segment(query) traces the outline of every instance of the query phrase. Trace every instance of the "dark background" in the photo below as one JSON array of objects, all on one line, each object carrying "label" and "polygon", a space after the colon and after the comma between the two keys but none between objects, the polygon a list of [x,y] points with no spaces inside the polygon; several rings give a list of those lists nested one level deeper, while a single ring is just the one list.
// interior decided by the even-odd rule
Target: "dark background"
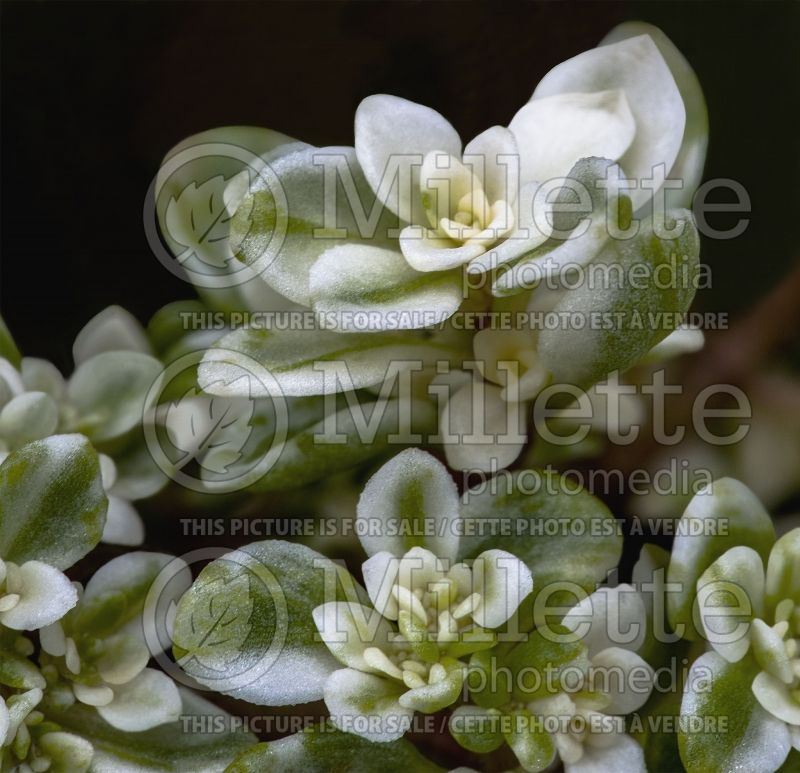
[{"label": "dark background", "polygon": [[737,313],[776,283],[800,254],[794,231],[800,213],[798,183],[800,91],[799,5],[776,2],[625,2],[490,4],[462,2],[3,2],[2,9],[2,269],[0,288],[3,314],[25,353],[48,357],[69,372],[71,339],[91,316],[112,302],[126,306],[144,322],[163,303],[193,295],[193,289],[169,274],[148,251],[141,219],[145,192],[165,152],[185,136],[221,124],[265,125],[314,144],[352,144],[352,115],[360,99],[375,91],[397,94],[435,107],[453,123],[465,141],[492,124],[506,124],[552,65],[595,45],[610,28],[628,18],[659,24],[691,61],[704,87],[710,109],[711,139],[706,176],[739,179],[752,196],[752,223],[741,239],[705,243],[702,257],[713,266],[714,287],[699,296],[698,308]]}]

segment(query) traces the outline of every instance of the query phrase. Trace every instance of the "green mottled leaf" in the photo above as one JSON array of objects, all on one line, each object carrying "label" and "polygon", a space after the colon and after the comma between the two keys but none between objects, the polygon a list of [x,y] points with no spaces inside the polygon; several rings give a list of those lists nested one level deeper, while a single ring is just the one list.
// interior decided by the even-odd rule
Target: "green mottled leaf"
[{"label": "green mottled leaf", "polygon": [[0,557],[19,563],[34,559],[42,561],[62,570],[69,567],[89,552],[100,541],[105,521],[107,499],[102,486],[98,457],[86,438],[80,435],[56,435],[27,445],[11,453],[0,467]]},{"label": "green mottled leaf", "polygon": [[178,604],[173,637],[175,654],[184,670],[202,684],[215,690],[261,705],[287,705],[321,699],[325,678],[340,666],[320,638],[312,617],[312,610],[326,601],[347,600],[368,602],[366,594],[345,569],[303,545],[274,540],[253,543],[214,561],[205,568]]},{"label": "green mottled leaf", "polygon": [[10,361],[15,367],[19,367],[21,360],[21,355],[17,347],[3,318],[0,315],[0,357],[4,358]]},{"label": "green mottled leaf", "polygon": [[148,392],[162,370],[162,364],[153,357],[139,352],[127,351],[114,351],[98,354],[81,364],[72,376],[68,385],[68,396],[78,413],[72,427],[85,434],[94,442],[104,442],[118,437],[143,421]]},{"label": "green mottled leaf", "polygon": [[[534,590],[518,611],[521,628],[526,631],[532,627],[533,600],[552,583],[567,581],[591,593],[618,563],[622,549],[622,535],[616,519],[600,500],[553,472],[529,470],[515,473],[511,477],[500,476],[477,494],[466,492],[462,514],[464,529],[460,551],[463,558],[474,558],[483,551],[494,548],[506,550],[525,562],[533,574]],[[575,594],[556,590],[547,594],[548,606],[576,604]]]},{"label": "green mottled leaf", "polygon": [[688,773],[727,773],[734,770],[776,771],[788,755],[791,744],[787,725],[764,710],[757,701],[751,689],[752,681],[760,669],[750,655],[737,663],[729,663],[715,652],[708,652],[695,661],[688,677],[688,690],[684,695],[681,707],[681,721],[700,723],[694,729],[688,724],[682,727],[678,739],[680,756]]},{"label": "green mottled leaf", "polygon": [[305,773],[388,773],[440,773],[443,769],[423,757],[410,742],[402,739],[386,743],[373,743],[357,735],[340,732],[326,724],[273,742],[260,744],[243,753],[226,769],[225,773]]},{"label": "green mottled leaf", "polygon": [[[623,371],[633,365],[653,347],[681,324],[681,315],[688,310],[695,293],[694,280],[698,269],[699,237],[690,212],[676,209],[667,220],[668,229],[683,226],[683,233],[675,239],[661,239],[654,231],[653,219],[649,218],[641,221],[639,234],[633,239],[608,241],[593,264],[609,267],[609,279],[585,281],[575,289],[567,290],[552,310],[554,314],[575,315],[583,320],[583,324],[563,324],[543,329],[538,340],[538,352],[542,363],[552,374],[553,382],[570,384],[585,388],[601,380],[615,370]],[[610,314],[614,324],[598,324],[594,314]],[[617,266],[620,276],[610,270]]]}]

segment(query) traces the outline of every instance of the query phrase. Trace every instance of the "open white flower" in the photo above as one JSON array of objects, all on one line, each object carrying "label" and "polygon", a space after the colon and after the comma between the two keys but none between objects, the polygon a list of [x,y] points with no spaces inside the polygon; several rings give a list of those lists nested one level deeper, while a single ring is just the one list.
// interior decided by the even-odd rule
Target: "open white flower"
[{"label": "open white flower", "polygon": [[[485,550],[472,563],[455,563],[460,533],[457,490],[443,466],[427,453],[412,449],[397,455],[368,482],[357,508],[363,545],[370,557],[362,567],[366,588],[374,608],[351,602],[328,602],[312,610],[314,621],[329,651],[346,667],[330,674],[323,694],[333,722],[342,729],[382,743],[399,738],[408,728],[414,711],[435,712],[455,702],[461,693],[468,664],[459,658],[494,645],[497,639],[491,630],[505,623],[532,589],[531,571],[518,559],[504,550]],[[402,546],[419,540],[423,542],[404,551]],[[359,718],[372,718],[372,723],[361,723]]]},{"label": "open white flower", "polygon": [[641,596],[632,586],[623,584],[612,588],[600,588],[569,611],[563,620],[564,626],[576,633],[583,632],[582,640],[588,648],[589,666],[585,680],[568,694],[562,693],[529,703],[526,708],[536,717],[559,717],[559,731],[554,734],[555,745],[567,773],[600,770],[646,771],[643,751],[640,745],[625,733],[624,716],[641,708],[649,699],[654,683],[654,670],[636,652],[644,640],[646,621],[646,608]]},{"label": "open white flower", "polygon": [[[149,646],[155,639],[151,636],[146,641],[143,626],[144,597],[153,579],[164,566],[175,559],[165,554],[137,552],[123,555],[111,561],[95,573],[87,585],[75,610],[63,620],[42,629],[40,635],[42,649],[49,657],[45,662],[45,671],[49,678],[68,684],[75,699],[84,704],[96,707],[99,714],[114,727],[131,732],[138,732],[176,719],[181,712],[182,701],[176,685],[165,673],[146,667],[152,653]],[[190,584],[187,568],[182,574],[180,588],[174,591],[177,596]]]},{"label": "open white flower", "polygon": [[[627,187],[634,211],[643,211],[660,185],[656,170],[687,179],[679,202],[689,202],[704,162],[706,123],[702,92],[688,63],[660,30],[645,24],[618,27],[604,43],[555,67],[540,82],[529,101],[506,126],[491,126],[464,146],[455,128],[434,109],[383,93],[365,98],[355,112],[354,147],[315,148],[286,140],[264,157],[270,173],[249,181],[247,170],[230,180],[225,199],[231,218],[231,246],[239,257],[258,270],[260,277],[285,298],[323,314],[363,311],[435,311],[443,319],[455,313],[464,297],[456,268],[466,265],[477,274],[510,263],[551,241],[543,253],[554,255],[552,272],[574,259],[585,265],[602,248],[607,199],[614,202]],[[594,179],[577,181],[590,186],[592,228],[579,238],[568,238],[582,218],[558,226],[556,239],[552,196],[561,189],[565,177],[580,177],[580,163],[587,159],[604,160],[607,197],[596,194]],[[421,318],[375,320],[371,329],[413,329],[433,324]],[[517,280],[512,275],[495,288],[500,295],[515,290]],[[353,330],[342,314],[338,329]]]},{"label": "open white flower", "polygon": [[[737,546],[727,551],[708,568],[697,582],[698,614],[704,635],[713,649],[730,663],[738,663],[750,652],[761,670],[752,681],[752,693],[765,711],[788,725],[793,746],[800,751],[800,576],[798,570],[800,559],[800,529],[795,529],[776,541],[769,555],[766,572],[761,557],[749,546]],[[730,603],[732,593],[745,594],[738,600],[750,605],[750,615],[740,608],[736,615],[724,609]]]}]

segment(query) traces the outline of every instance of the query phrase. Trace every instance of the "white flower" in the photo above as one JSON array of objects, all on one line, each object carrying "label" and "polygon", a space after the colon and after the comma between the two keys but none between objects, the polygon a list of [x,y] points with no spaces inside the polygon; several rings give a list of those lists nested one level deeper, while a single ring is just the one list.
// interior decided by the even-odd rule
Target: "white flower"
[{"label": "white flower", "polygon": [[[40,631],[41,649],[50,656],[49,671],[69,684],[75,699],[84,704],[96,707],[99,714],[112,726],[130,732],[139,732],[176,719],[181,712],[182,701],[176,685],[165,673],[146,667],[152,653],[148,646],[152,638],[145,640],[142,613],[144,598],[134,601],[120,598],[120,589],[129,586],[136,588],[173,558],[164,554],[136,552],[123,555],[109,562],[94,574],[87,586],[74,612],[62,621],[54,623]],[[104,613],[116,624],[114,634],[101,637],[86,631],[83,615],[91,622],[94,614]],[[110,610],[102,609],[105,603],[110,603]],[[188,585],[187,575],[184,586]]]},{"label": "white flower", "polygon": [[[699,616],[703,633],[712,648],[730,663],[740,662],[750,651],[761,669],[752,682],[753,694],[765,710],[789,726],[794,747],[800,749],[800,576],[797,571],[800,564],[800,529],[795,529],[778,540],[770,552],[766,573],[760,555],[750,547],[738,546],[727,551],[709,567],[697,582]],[[741,613],[725,613],[725,605],[730,603],[730,590],[740,590],[751,607],[751,616],[743,621]],[[722,608],[715,603],[719,598]]]},{"label": "white flower", "polygon": [[649,698],[653,688],[654,671],[635,651],[643,642],[646,613],[642,596],[627,584],[611,588],[601,588],[569,611],[562,622],[572,632],[587,631],[582,639],[588,648],[589,666],[584,683],[570,687],[570,693],[560,693],[528,703],[527,708],[536,718],[556,717],[558,730],[553,734],[556,748],[567,773],[596,770],[645,771],[643,752],[639,744],[625,733],[624,716],[641,708]]},{"label": "white flower", "polygon": [[[339,728],[383,743],[400,737],[407,730],[414,711],[435,712],[457,701],[462,689],[467,665],[460,657],[494,646],[496,638],[490,630],[507,621],[533,588],[530,570],[514,556],[502,550],[486,550],[469,564],[456,561],[460,519],[456,489],[443,466],[428,454],[411,448],[391,460],[368,482],[358,506],[359,519],[363,545],[370,557],[362,567],[365,584],[373,609],[357,603],[330,601],[313,609],[313,619],[327,648],[346,667],[330,674],[323,693],[333,721]],[[403,552],[402,544],[429,533],[436,536],[421,539],[427,547],[417,545]],[[409,533],[402,534],[401,523],[410,526]],[[423,529],[426,513],[432,522]],[[417,512],[407,512],[407,506],[420,508]]]},{"label": "white flower", "polygon": [[[686,180],[683,191],[668,190],[669,205],[688,203],[698,183],[704,159],[707,129],[702,91],[687,61],[658,28],[636,23],[613,30],[614,38],[557,66],[542,79],[531,97],[506,126],[491,126],[464,146],[454,127],[434,109],[383,93],[365,98],[356,110],[353,147],[314,148],[288,140],[264,157],[270,173],[249,182],[247,170],[231,179],[224,199],[231,215],[231,247],[276,291],[290,301],[311,308],[330,320],[338,313],[338,330],[353,330],[350,312],[376,311],[384,315],[370,322],[370,330],[422,328],[431,325],[430,314],[399,320],[385,312],[434,311],[442,320],[457,312],[464,295],[456,267],[478,274],[515,261],[542,246],[543,250],[494,280],[493,292],[499,296],[517,290],[517,268],[560,274],[565,265],[592,261],[608,238],[606,207],[626,192],[635,211],[644,213],[661,181],[660,174]],[[552,197],[561,189],[567,176],[590,189],[591,228],[568,239],[585,216],[561,215],[556,239]],[[606,197],[596,192],[596,174],[606,178]],[[344,181],[334,189],[329,184],[341,175]],[[293,223],[284,235],[280,223]]]}]

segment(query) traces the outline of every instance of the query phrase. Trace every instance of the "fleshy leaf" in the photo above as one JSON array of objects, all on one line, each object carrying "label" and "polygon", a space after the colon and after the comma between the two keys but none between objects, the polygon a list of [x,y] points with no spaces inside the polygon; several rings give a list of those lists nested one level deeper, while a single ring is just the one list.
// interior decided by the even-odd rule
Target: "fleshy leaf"
[{"label": "fleshy leaf", "polygon": [[[532,625],[532,599],[552,584],[566,579],[590,593],[618,563],[622,548],[622,536],[615,518],[601,501],[555,473],[548,471],[527,470],[499,478],[495,485],[465,493],[462,514],[464,521],[464,535],[461,540],[461,556],[472,559],[485,550],[496,548],[506,550],[525,562],[533,574],[534,590],[518,611],[522,629],[527,631]],[[549,606],[575,604],[575,594],[557,591],[547,594]]]},{"label": "fleshy leaf", "polygon": [[[610,239],[594,260],[595,264],[621,267],[622,281],[608,281],[601,289],[588,279],[575,289],[566,291],[553,309],[555,315],[577,315],[585,324],[563,324],[542,330],[539,337],[538,353],[542,363],[551,373],[554,382],[588,387],[616,370],[623,371],[632,365],[678,326],[694,297],[699,251],[699,237],[690,212],[683,210],[668,212],[667,228],[683,229],[676,238],[662,238],[657,235],[652,217],[642,220],[636,237],[624,240]],[[595,313],[611,313],[615,322],[608,326],[590,325]],[[674,281],[655,280],[663,275],[675,276]]]},{"label": "fleshy leaf", "polygon": [[458,552],[460,515],[457,487],[444,466],[431,455],[418,449],[407,449],[396,456],[379,469],[367,483],[359,501],[357,511],[358,517],[369,529],[363,532],[359,531],[361,543],[368,557],[385,550],[399,558],[414,546],[426,547],[440,558],[454,561]]},{"label": "fleshy leaf", "polygon": [[718,725],[723,717],[727,728],[725,732],[680,732],[678,740],[681,758],[688,773],[726,773],[731,770],[758,770],[770,773],[778,769],[788,754],[791,746],[789,731],[785,723],[770,715],[758,703],[750,687],[758,669],[754,661],[748,658],[731,665],[715,652],[708,652],[695,661],[687,678],[688,689],[684,694],[681,709],[682,721],[700,723],[713,719]]},{"label": "fleshy leaf", "polygon": [[420,273],[411,268],[401,252],[364,244],[336,246],[324,252],[313,265],[310,272],[310,288],[312,307],[329,324],[342,331],[397,330],[424,328],[440,324],[457,311],[463,299],[462,281],[458,271]]},{"label": "fleshy leaf", "polygon": [[182,668],[199,682],[217,691],[261,705],[287,705],[321,699],[326,678],[339,665],[320,637],[312,616],[313,610],[325,602],[340,601],[368,602],[366,594],[343,568],[305,546],[275,540],[254,543],[219,558],[205,568],[179,603],[174,628],[174,652]]},{"label": "fleshy leaf", "polygon": [[279,740],[260,744],[239,755],[224,773],[262,773],[267,770],[271,773],[329,773],[333,770],[341,770],[350,773],[373,773],[376,769],[388,773],[442,773],[442,769],[424,758],[411,743],[403,739],[385,743],[374,743],[354,734],[344,733],[329,725],[314,727]]},{"label": "fleshy leaf", "polygon": [[[360,333],[344,334],[322,330],[310,335],[308,330],[271,331],[260,329],[239,329],[222,338],[215,347],[207,351],[198,369],[199,383],[204,390],[216,395],[264,397],[268,395],[289,396],[319,395],[379,385],[391,374],[390,366],[405,363],[409,366],[434,362],[438,358],[446,358],[449,350],[409,334],[399,333]],[[344,364],[334,373],[325,373],[322,366],[326,361]],[[269,376],[260,371],[248,379],[241,378],[253,371],[253,360],[269,372]]]},{"label": "fleshy leaf", "polygon": [[58,723],[62,728],[78,733],[94,745],[95,753],[92,763],[92,773],[221,773],[236,756],[256,742],[256,737],[242,730],[236,719],[206,700],[186,690],[181,690],[183,706],[181,719],[143,732],[132,733],[112,727],[91,707],[76,703],[68,707],[48,706],[48,719]]},{"label": "fleshy leaf", "polygon": [[408,403],[394,399],[386,401],[356,400],[358,406],[344,407],[323,419],[290,435],[280,449],[280,456],[268,472],[253,483],[251,491],[265,491],[294,489],[347,469],[411,443],[413,435],[424,436],[435,431],[436,411],[429,401],[413,400]]},{"label": "fleshy leaf", "polygon": [[69,567],[91,550],[99,541],[103,531],[107,501],[102,485],[98,456],[86,438],[80,435],[56,435],[27,445],[9,455],[0,467],[0,556],[18,564],[33,559],[41,561],[63,570]]},{"label": "fleshy leaf", "polygon": [[82,432],[95,442],[109,441],[123,434],[142,421],[146,407],[146,398],[151,387],[163,369],[161,363],[149,355],[131,351],[126,352],[115,351],[100,353],[81,364],[72,376],[68,385],[68,397],[78,411],[78,416],[74,423],[74,428]]},{"label": "fleshy leaf", "polygon": [[113,351],[132,351],[148,354],[152,352],[145,330],[132,314],[120,306],[109,306],[91,319],[77,335],[73,344],[73,357],[76,367],[101,352]]}]

